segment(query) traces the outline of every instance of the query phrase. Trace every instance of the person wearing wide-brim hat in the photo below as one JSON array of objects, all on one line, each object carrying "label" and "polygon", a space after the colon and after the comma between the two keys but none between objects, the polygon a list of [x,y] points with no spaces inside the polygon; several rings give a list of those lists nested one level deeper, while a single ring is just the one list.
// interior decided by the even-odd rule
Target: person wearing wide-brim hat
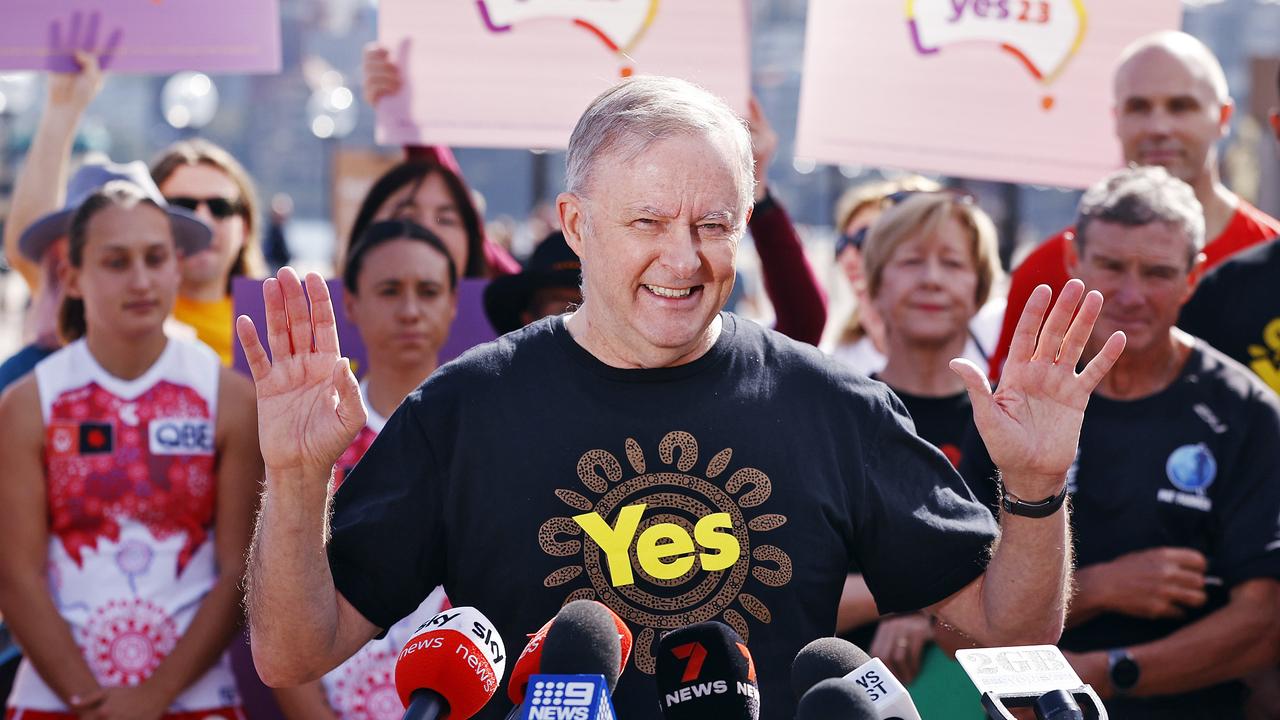
[{"label": "person wearing wide-brim hat", "polygon": [[538,245],[521,273],[496,278],[486,288],[484,294],[484,308],[491,325],[500,334],[510,333],[546,316],[561,314],[582,301],[581,284],[581,263],[578,257],[569,247],[562,232],[556,231],[550,234]]},{"label": "person wearing wide-brim hat", "polygon": [[[166,210],[169,215],[177,248],[184,254],[196,253],[208,246],[212,237],[211,229],[193,214],[183,209],[168,205],[153,181],[145,164],[137,161],[121,165],[104,160],[86,163],[72,177],[67,185],[65,207],[38,219],[22,231],[18,241],[18,249],[23,257],[45,268],[41,292],[52,296],[54,308],[60,304],[62,292],[62,270],[66,265],[66,238],[72,218],[82,202],[109,182],[122,181],[135,185],[150,199]],[[29,371],[41,360],[56,351],[62,344],[56,333],[56,314],[38,313],[36,317],[36,339],[0,365],[0,390]]]}]

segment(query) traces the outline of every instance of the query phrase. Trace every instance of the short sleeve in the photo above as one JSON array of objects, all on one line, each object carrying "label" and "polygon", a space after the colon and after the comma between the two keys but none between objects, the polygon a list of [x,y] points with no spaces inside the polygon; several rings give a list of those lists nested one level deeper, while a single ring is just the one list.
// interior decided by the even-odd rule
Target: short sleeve
[{"label": "short sleeve", "polygon": [[855,521],[855,561],[882,613],[909,611],[924,608],[956,593],[985,571],[990,546],[999,531],[994,517],[976,498],[942,453],[918,437],[902,403],[886,389],[874,441],[865,445],[867,456],[860,488],[851,493],[851,513]]},{"label": "short sleeve", "polygon": [[1214,494],[1215,514],[1219,519],[1214,540],[1217,549],[1212,554],[1209,572],[1219,574],[1228,588],[1253,578],[1280,578],[1280,441],[1280,409],[1275,402],[1260,397],[1266,391],[1259,388],[1253,400],[1254,406],[1244,442],[1231,477],[1217,480],[1225,485]]},{"label": "short sleeve", "polygon": [[425,597],[443,581],[444,555],[440,501],[441,480],[426,432],[416,415],[417,403],[412,395],[395,412],[335,495],[328,558],[336,588],[367,619],[384,630],[416,609]]}]

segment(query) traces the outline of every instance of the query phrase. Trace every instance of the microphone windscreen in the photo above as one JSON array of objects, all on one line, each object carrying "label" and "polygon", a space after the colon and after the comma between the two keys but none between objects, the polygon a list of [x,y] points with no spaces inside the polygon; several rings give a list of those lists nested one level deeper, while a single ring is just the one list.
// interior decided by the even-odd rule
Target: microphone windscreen
[{"label": "microphone windscreen", "polygon": [[506,656],[501,637],[490,621],[476,609],[469,607],[454,607],[438,614],[418,628],[399,654],[395,669],[396,688],[403,704],[408,707],[413,691],[428,688],[443,697],[449,706],[449,718],[463,720],[479,712],[495,693],[505,669]]},{"label": "microphone windscreen", "polygon": [[[615,687],[623,665],[622,638],[613,612],[601,603],[590,600],[578,600],[566,604],[553,619],[542,644],[540,670],[541,674],[596,674],[604,676],[611,693]],[[630,634],[628,629],[626,638],[629,651]]]},{"label": "microphone windscreen", "polygon": [[542,626],[535,634],[531,635],[525,647],[515,662],[511,676],[508,682],[508,697],[514,705],[519,706],[524,700],[528,683],[530,677],[541,672],[541,656],[547,633],[554,622],[554,618]]},{"label": "microphone windscreen", "polygon": [[854,683],[843,678],[830,678],[818,682],[801,697],[797,707],[796,720],[873,720],[877,718],[876,711],[865,691]]},{"label": "microphone windscreen", "polygon": [[655,674],[663,717],[669,720],[687,720],[712,718],[727,720],[755,720],[759,717],[760,701],[754,664],[746,645],[734,630],[721,622],[707,621],[675,630],[663,636],[658,645]]},{"label": "microphone windscreen", "polygon": [[853,643],[838,637],[826,637],[814,640],[799,651],[793,662],[791,670],[791,680],[794,696],[799,699],[810,689],[822,681],[831,678],[843,677],[870,660],[870,656]]}]

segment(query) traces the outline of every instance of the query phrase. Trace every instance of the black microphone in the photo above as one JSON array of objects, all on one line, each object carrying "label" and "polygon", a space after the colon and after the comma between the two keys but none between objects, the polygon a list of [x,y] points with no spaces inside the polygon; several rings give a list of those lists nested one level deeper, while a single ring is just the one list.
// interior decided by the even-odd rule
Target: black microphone
[{"label": "black microphone", "polygon": [[540,670],[541,674],[596,674],[604,676],[610,692],[614,690],[622,670],[622,644],[614,614],[603,604],[590,600],[577,600],[565,605],[556,616],[543,643]]},{"label": "black microphone", "polygon": [[659,642],[656,660],[656,678],[661,709],[665,720],[758,720],[760,710],[760,699],[754,664],[746,645],[735,631],[722,622],[706,621],[675,630],[664,635]]},{"label": "black microphone", "polygon": [[809,643],[797,653],[791,668],[791,683],[795,698],[799,699],[820,682],[827,679],[844,677],[872,659],[868,654],[849,641],[836,637],[823,637]]},{"label": "black microphone", "polygon": [[797,709],[796,720],[876,720],[878,716],[871,701],[863,690],[854,683],[842,677],[834,677],[819,681],[800,698]]}]

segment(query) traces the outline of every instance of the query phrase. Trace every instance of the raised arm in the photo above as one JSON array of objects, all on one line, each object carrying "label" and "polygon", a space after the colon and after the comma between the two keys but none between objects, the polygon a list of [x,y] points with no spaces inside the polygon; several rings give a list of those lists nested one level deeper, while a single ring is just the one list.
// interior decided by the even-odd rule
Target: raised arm
[{"label": "raised arm", "polygon": [[[963,377],[973,405],[975,422],[996,466],[1001,470],[1004,496],[1031,503],[1059,497],[1065,486],[1066,473],[1075,458],[1084,411],[1093,390],[1123,351],[1125,335],[1117,331],[1080,373],[1075,372],[1103,303],[1097,291],[1084,295],[1084,284],[1074,279],[1065,286],[1042,328],[1040,324],[1052,295],[1047,285],[1035,289],[1020,318],[999,388],[993,393],[983,371],[970,361],[952,360],[952,368]],[[1071,548],[1066,504],[1047,517],[1035,518],[1000,511],[1001,534],[985,573],[956,594],[933,607],[934,613],[983,645],[1056,644],[1063,628],[1070,576]]]},{"label": "raised arm", "polygon": [[815,345],[820,341],[827,318],[826,297],[804,253],[803,245],[785,209],[768,193],[767,170],[777,149],[778,139],[756,99],[751,98],[749,124],[755,163],[755,208],[748,223],[760,261],[764,287],[776,314],[775,330],[796,340]]},{"label": "raised arm", "polygon": [[81,68],[79,73],[50,73],[47,100],[20,174],[14,187],[9,215],[4,225],[4,248],[6,261],[20,273],[34,295],[40,283],[39,265],[21,254],[17,245],[21,233],[37,219],[63,207],[69,172],[70,158],[76,131],[84,112],[102,87],[103,77],[96,55],[78,50],[75,57]]},{"label": "raised arm", "polygon": [[366,421],[355,377],[339,351],[333,307],[325,282],[314,272],[306,277],[306,291],[293,269],[286,267],[263,283],[267,337],[272,357],[268,357],[248,316],[238,317],[236,328],[256,386],[259,441],[265,466],[265,487],[251,550],[248,571],[248,604],[253,656],[260,677],[270,686],[296,685],[315,679],[351,655],[378,631],[336,591],[324,548],[328,532],[328,484],[334,463]]}]

